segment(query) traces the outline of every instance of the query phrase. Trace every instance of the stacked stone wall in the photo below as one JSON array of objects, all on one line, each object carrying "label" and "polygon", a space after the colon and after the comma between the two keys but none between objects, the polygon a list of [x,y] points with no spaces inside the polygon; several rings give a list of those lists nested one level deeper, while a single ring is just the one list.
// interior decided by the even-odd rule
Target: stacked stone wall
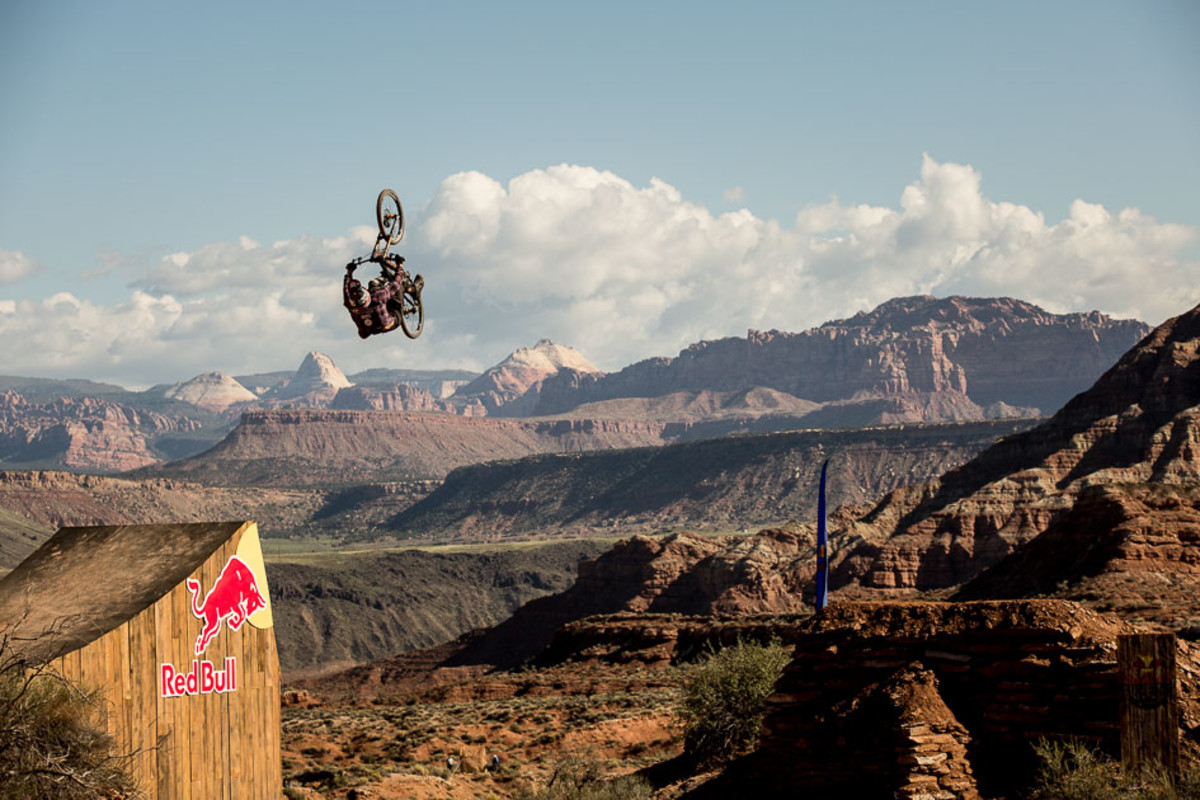
[{"label": "stacked stone wall", "polygon": [[[808,634],[797,638],[794,657],[769,700],[759,758],[761,776],[775,786],[859,788],[864,791],[888,791],[902,797],[969,798],[977,796],[976,782],[989,793],[1009,791],[1033,774],[1033,743],[1040,738],[1082,739],[1115,754],[1119,748],[1119,678],[1114,652],[1118,626],[1077,605],[1060,601],[949,603],[865,603],[834,607],[805,625]],[[923,688],[898,717],[872,699],[887,688],[917,685]]]}]

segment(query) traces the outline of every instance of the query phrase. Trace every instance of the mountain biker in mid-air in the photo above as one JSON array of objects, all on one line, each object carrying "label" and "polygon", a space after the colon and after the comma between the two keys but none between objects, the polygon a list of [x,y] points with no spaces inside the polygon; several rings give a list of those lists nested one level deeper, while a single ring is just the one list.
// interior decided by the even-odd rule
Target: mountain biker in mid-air
[{"label": "mountain biker in mid-air", "polygon": [[[387,253],[390,245],[398,243],[404,234],[403,212],[397,195],[389,188],[380,193],[377,203],[378,238],[370,256],[356,258],[347,264],[343,287],[343,301],[358,329],[359,336],[364,339],[372,335],[388,332],[399,326],[409,338],[416,339],[423,329],[423,307],[421,296],[424,284],[423,276],[410,277],[404,267],[405,257]],[[381,274],[369,280],[366,290],[353,274],[356,268],[365,261],[380,265]]]}]

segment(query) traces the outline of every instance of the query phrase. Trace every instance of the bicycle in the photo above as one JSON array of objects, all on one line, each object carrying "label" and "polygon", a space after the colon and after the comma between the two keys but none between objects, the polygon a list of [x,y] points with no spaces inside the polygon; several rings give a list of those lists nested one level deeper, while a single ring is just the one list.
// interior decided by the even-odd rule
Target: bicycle
[{"label": "bicycle", "polygon": [[[383,189],[377,198],[376,213],[378,237],[370,255],[355,258],[347,264],[347,281],[355,268],[364,263],[375,263],[380,266],[381,277],[386,283],[398,285],[399,290],[395,296],[386,301],[386,310],[397,317],[401,328],[409,339],[417,339],[423,330],[424,313],[421,295],[424,284],[423,275],[410,276],[403,266],[403,256],[389,254],[390,246],[400,243],[405,231],[403,208],[397,195],[392,189]],[[360,334],[363,338],[374,333],[387,332],[391,327],[373,327],[374,319],[370,304],[351,303],[348,282],[344,302],[359,327]]]}]

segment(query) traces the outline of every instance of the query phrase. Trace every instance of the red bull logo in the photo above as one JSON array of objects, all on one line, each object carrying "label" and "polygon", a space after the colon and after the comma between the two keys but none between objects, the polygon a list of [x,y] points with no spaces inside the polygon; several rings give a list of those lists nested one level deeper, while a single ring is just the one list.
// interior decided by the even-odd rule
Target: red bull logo
[{"label": "red bull logo", "polygon": [[237,689],[237,667],[235,658],[227,657],[224,663],[224,669],[217,669],[209,660],[199,661],[193,660],[191,672],[185,673],[177,672],[172,664],[166,663],[160,665],[160,684],[161,696],[165,698],[205,694],[231,692]]},{"label": "red bull logo", "polygon": [[252,570],[242,559],[235,555],[230,558],[217,580],[201,602],[199,598],[201,586],[197,580],[188,579],[186,585],[192,596],[192,612],[195,617],[204,621],[205,625],[195,644],[195,655],[202,655],[215,635],[220,631],[223,621],[232,631],[237,631],[252,613],[266,607],[266,601],[259,589]]}]

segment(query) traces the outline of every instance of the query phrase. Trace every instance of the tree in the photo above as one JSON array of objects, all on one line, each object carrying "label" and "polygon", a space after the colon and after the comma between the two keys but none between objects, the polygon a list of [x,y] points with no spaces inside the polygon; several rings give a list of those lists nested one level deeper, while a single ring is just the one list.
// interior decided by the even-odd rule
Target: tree
[{"label": "tree", "polygon": [[686,682],[679,712],[685,723],[685,752],[702,764],[724,761],[753,749],[757,744],[766,700],[790,658],[784,647],[776,641],[766,645],[739,642],[735,645],[710,655],[693,673]]}]

